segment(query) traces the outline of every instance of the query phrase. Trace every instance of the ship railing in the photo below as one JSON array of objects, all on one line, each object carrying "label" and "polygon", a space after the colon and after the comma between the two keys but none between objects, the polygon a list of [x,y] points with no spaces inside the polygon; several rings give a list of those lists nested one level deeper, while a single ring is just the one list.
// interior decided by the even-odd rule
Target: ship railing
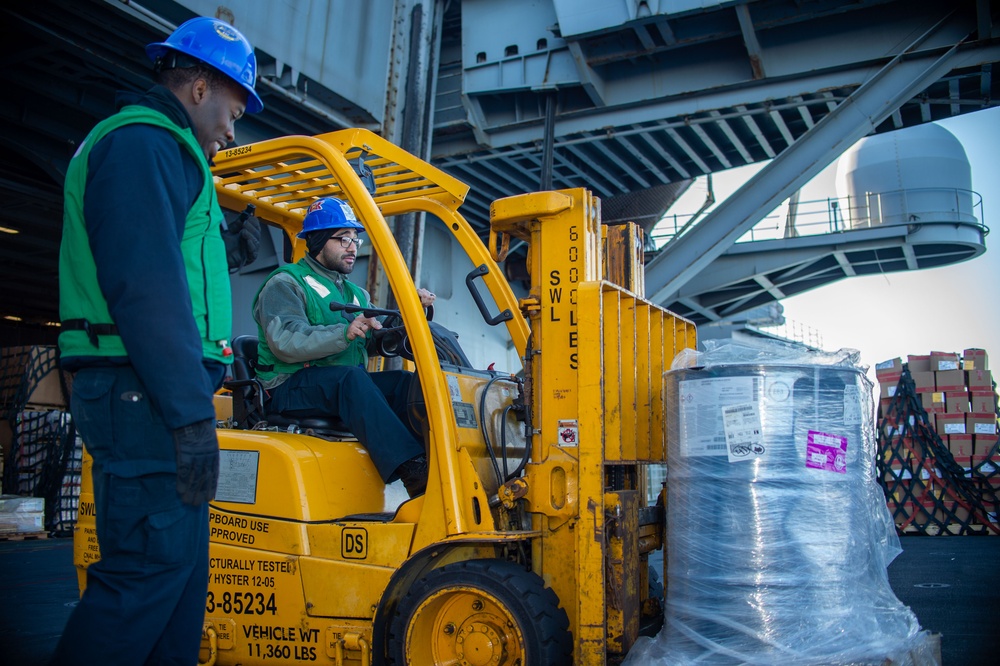
[{"label": "ship railing", "polygon": [[[786,201],[764,218],[740,238],[736,242],[748,242],[841,233],[862,229],[894,225],[953,224],[977,227],[986,235],[990,230],[983,222],[983,198],[975,191],[953,188],[908,188],[892,191],[867,193],[861,196],[834,197],[805,201]],[[672,214],[664,216],[654,228],[651,237],[656,247],[660,248],[671,240],[695,227],[691,222],[694,214]]]}]

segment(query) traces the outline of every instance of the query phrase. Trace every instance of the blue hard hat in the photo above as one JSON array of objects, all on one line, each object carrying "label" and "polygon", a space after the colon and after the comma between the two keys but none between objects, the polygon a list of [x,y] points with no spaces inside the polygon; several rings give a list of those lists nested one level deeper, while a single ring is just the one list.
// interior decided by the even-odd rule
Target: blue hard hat
[{"label": "blue hard hat", "polygon": [[331,229],[350,228],[360,230],[364,229],[363,225],[358,221],[352,207],[346,202],[336,197],[325,197],[317,200],[310,205],[304,218],[302,231],[297,234],[297,238],[305,238],[307,234],[314,231]]},{"label": "blue hard hat", "polygon": [[183,23],[162,42],[152,43],[146,46],[147,56],[155,62],[168,54],[171,50],[188,55],[215,68],[235,81],[248,92],[246,112],[257,113],[263,109],[263,103],[254,89],[257,69],[256,59],[253,48],[247,39],[231,25],[215,18],[197,17]]}]

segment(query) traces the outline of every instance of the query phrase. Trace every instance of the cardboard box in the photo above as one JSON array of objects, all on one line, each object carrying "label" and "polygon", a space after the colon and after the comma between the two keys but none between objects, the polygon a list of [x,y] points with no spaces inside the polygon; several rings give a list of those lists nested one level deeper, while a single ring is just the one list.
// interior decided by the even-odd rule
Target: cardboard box
[{"label": "cardboard box", "polygon": [[968,413],[966,416],[966,425],[967,433],[974,435],[997,435],[997,418],[995,414],[985,413]]},{"label": "cardboard box", "polygon": [[916,393],[933,392],[936,390],[936,380],[935,373],[928,371],[921,371],[915,372],[911,371],[911,377],[914,382]]},{"label": "cardboard box", "polygon": [[971,412],[976,413],[995,413],[997,405],[996,400],[996,394],[991,391],[970,391]]},{"label": "cardboard box", "polygon": [[951,352],[942,352],[932,351],[930,355],[930,360],[931,370],[938,372],[944,371],[961,370],[962,368],[958,354]]},{"label": "cardboard box", "polygon": [[930,372],[931,368],[930,355],[908,355],[907,365],[911,374],[915,372]]},{"label": "cardboard box", "polygon": [[928,412],[942,412],[946,411],[946,394],[943,392],[934,392],[930,393],[920,393],[923,409]]},{"label": "cardboard box", "polygon": [[935,422],[936,432],[942,436],[947,435],[966,434],[966,422],[964,413],[939,413],[935,415]]},{"label": "cardboard box", "polygon": [[970,402],[968,393],[964,392],[953,391],[946,393],[945,412],[952,413],[967,413],[971,411],[970,406]]},{"label": "cardboard box", "polygon": [[880,382],[885,380],[882,378],[891,379],[894,377],[897,382],[902,370],[902,359],[898,357],[876,364],[875,369],[875,373]]},{"label": "cardboard box", "polygon": [[25,497],[14,495],[2,495],[0,499],[0,533],[28,533],[42,531],[44,524],[44,514],[45,502],[44,498]]},{"label": "cardboard box", "polygon": [[954,458],[965,458],[967,459],[973,455],[973,435],[969,434],[952,434],[947,436],[947,445]]},{"label": "cardboard box", "polygon": [[[972,456],[962,456],[953,454],[956,463],[960,466],[967,472],[971,471],[972,461]],[[957,435],[953,437],[962,437]]]},{"label": "cardboard box", "polygon": [[965,524],[969,522],[970,516],[970,512],[967,506],[964,506],[958,502],[950,498],[941,503],[944,506],[936,506],[935,518],[941,522],[947,524]]},{"label": "cardboard box", "polygon": [[889,500],[888,504],[891,515],[892,514],[894,521],[898,526],[905,522],[914,512],[915,506],[914,502],[899,501],[894,498]]},{"label": "cardboard box", "polygon": [[68,536],[72,534],[73,527],[77,521],[81,480],[81,472],[68,472],[64,475],[61,490],[52,507],[52,518],[48,527],[57,535],[64,535]]},{"label": "cardboard box", "polygon": [[[996,463],[985,455],[977,454],[973,456],[973,466],[985,475],[993,475],[997,470]],[[993,478],[1000,484],[1000,474]]]},{"label": "cardboard box", "polygon": [[966,380],[969,390],[988,391],[993,392],[993,383],[991,371],[987,370],[976,369],[966,371]]},{"label": "cardboard box", "polygon": [[989,369],[987,352],[985,350],[977,348],[971,348],[963,350],[963,369],[968,370],[987,370]]},{"label": "cardboard box", "polygon": [[887,469],[884,479],[891,501],[898,505],[913,500],[919,500],[923,495],[925,488],[924,484],[920,482],[914,482],[911,470],[907,468],[891,467]]},{"label": "cardboard box", "polygon": [[[988,435],[977,435],[973,434],[973,452],[975,456],[987,457],[992,451],[997,442],[998,438],[998,434]],[[1000,476],[998,476],[998,481],[1000,481]]]},{"label": "cardboard box", "polygon": [[71,417],[70,412],[55,408],[44,411],[36,408],[18,412],[15,417],[14,430],[14,449],[9,461],[16,471],[18,480],[17,485],[11,485],[7,490],[22,495],[34,495],[48,473],[46,467],[50,452],[58,452],[69,430]]},{"label": "cardboard box", "polygon": [[[60,382],[60,372],[57,367],[56,347],[52,346],[23,346],[21,347],[7,347],[0,350],[0,407],[7,411],[23,409],[27,406],[56,407],[65,407],[67,403]],[[61,373],[66,383],[68,393],[71,380],[68,373]]]},{"label": "cardboard box", "polygon": [[965,372],[959,369],[953,370],[935,371],[935,386],[938,391],[950,392],[951,391],[958,392],[966,390],[965,383]]},{"label": "cardboard box", "polygon": [[898,386],[897,382],[885,383],[880,382],[880,400],[890,399],[895,396]]}]

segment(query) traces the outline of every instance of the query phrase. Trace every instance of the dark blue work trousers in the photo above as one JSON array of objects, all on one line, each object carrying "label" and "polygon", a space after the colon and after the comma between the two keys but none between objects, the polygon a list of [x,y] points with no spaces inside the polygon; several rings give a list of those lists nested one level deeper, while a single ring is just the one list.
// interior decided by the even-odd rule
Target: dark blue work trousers
[{"label": "dark blue work trousers", "polygon": [[283,383],[269,391],[271,400],[268,411],[290,418],[323,417],[340,419],[365,447],[384,482],[389,483],[397,479],[396,471],[400,464],[424,453],[424,447],[408,424],[407,401],[410,384],[414,378],[412,373],[403,371],[390,371],[369,373],[363,368],[352,366],[313,366],[299,370]]},{"label": "dark blue work trousers", "polygon": [[81,369],[76,373],[72,386],[71,413],[93,461],[93,482],[100,560],[88,566],[86,589],[69,619],[51,662],[54,666],[103,664],[192,666],[198,659],[208,583],[208,503],[193,507],[182,503],[176,489],[176,466],[173,439],[131,367]]}]

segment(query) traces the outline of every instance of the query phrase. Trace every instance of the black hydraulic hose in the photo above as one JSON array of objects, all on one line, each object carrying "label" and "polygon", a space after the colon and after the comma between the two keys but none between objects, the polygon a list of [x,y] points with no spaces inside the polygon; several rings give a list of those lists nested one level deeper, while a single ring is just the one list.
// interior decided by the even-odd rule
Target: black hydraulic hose
[{"label": "black hydraulic hose", "polygon": [[497,376],[491,378],[484,387],[480,397],[480,425],[486,448],[491,460],[494,471],[496,475],[498,484],[502,484],[504,482],[491,441],[488,430],[487,423],[488,416],[486,412],[486,399],[489,389],[493,383],[504,377]]},{"label": "black hydraulic hose", "polygon": [[516,384],[514,378],[504,375],[498,375],[490,379],[485,386],[480,397],[480,425],[487,451],[489,455],[499,484],[503,484],[507,480],[506,471],[507,467],[506,458],[506,430],[503,426],[505,417],[510,406],[505,409],[502,415],[501,427],[502,454],[504,458],[504,472],[502,474],[488,430],[487,424],[488,416],[486,410],[486,400],[489,389],[495,382],[503,380]]},{"label": "black hydraulic hose", "polygon": [[[507,478],[508,481],[519,476],[523,471],[530,457],[531,449],[531,441],[526,437],[524,451],[521,461],[517,467]],[[505,438],[506,436],[506,430],[505,429],[501,435]],[[513,408],[508,406],[505,411],[505,412]]]},{"label": "black hydraulic hose", "polygon": [[500,440],[501,458],[503,465],[503,476],[504,482],[509,481],[510,479],[507,461],[507,430],[505,426],[506,422],[506,418],[510,410],[510,405],[504,408],[501,414],[500,421]]}]

